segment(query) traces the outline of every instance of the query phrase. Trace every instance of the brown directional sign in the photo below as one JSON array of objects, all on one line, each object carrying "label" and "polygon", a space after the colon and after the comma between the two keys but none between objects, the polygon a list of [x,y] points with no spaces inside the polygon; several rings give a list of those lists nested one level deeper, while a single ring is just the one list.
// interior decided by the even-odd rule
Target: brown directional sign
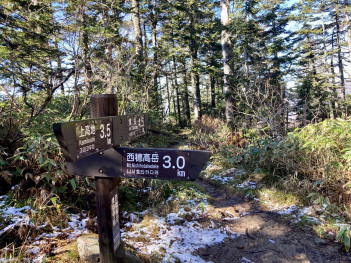
[{"label": "brown directional sign", "polygon": [[60,123],[54,123],[53,126],[54,132],[60,145],[66,161],[72,162],[90,155],[110,148],[115,145],[119,145],[125,142],[140,136],[146,133],[147,121],[147,114],[137,114],[135,115],[113,116],[107,117]]},{"label": "brown directional sign", "polygon": [[75,175],[88,176],[96,176],[96,172],[102,177],[116,177],[161,179],[182,180],[195,180],[198,176],[204,166],[209,159],[211,152],[209,151],[184,150],[170,149],[138,148],[127,148],[120,147],[108,149],[102,152],[93,154],[84,158],[80,159],[75,162],[67,162],[68,173]]},{"label": "brown directional sign", "polygon": [[55,123],[53,129],[67,163],[68,172],[73,175],[90,176],[95,178],[100,257],[101,263],[126,262],[125,252],[121,243],[121,238],[119,220],[118,189],[119,181],[112,178],[146,178],[182,180],[195,180],[210,157],[210,151],[199,151],[168,149],[138,148],[124,148],[116,146],[140,136],[146,133],[147,125],[147,114],[142,114],[119,116],[108,116],[117,114],[117,96],[112,94],[96,94],[91,97],[91,108],[92,116],[100,116],[96,118],[71,122]]}]

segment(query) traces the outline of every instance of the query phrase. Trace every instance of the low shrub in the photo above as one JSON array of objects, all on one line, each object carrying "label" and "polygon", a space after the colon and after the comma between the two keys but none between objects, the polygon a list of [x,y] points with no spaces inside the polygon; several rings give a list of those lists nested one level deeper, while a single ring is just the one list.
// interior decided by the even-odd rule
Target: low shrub
[{"label": "low shrub", "polygon": [[278,139],[266,138],[262,140],[258,140],[248,148],[244,154],[245,158],[245,164],[252,169],[263,168],[270,175],[283,179],[285,186],[290,188],[303,194],[315,192],[328,197],[332,203],[350,205],[351,197],[351,121],[338,119],[336,120],[326,120],[317,124],[312,124],[288,134],[286,138],[282,139]]},{"label": "low shrub", "polygon": [[[210,150],[215,153],[215,152],[226,150],[230,152],[233,150],[236,151],[236,148],[245,148],[249,144],[248,140],[244,138],[242,132],[234,132],[221,120],[210,116],[204,115],[201,120],[195,123],[193,127],[193,132],[189,138],[193,148],[204,150]],[[222,149],[227,147],[229,149]]]}]

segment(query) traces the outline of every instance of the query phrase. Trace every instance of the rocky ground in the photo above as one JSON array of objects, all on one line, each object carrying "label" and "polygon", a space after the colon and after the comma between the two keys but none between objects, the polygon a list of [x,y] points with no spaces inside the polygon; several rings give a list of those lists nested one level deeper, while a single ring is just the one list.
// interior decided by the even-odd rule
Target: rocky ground
[{"label": "rocky ground", "polygon": [[204,188],[209,195],[213,198],[211,204],[215,208],[208,214],[208,218],[201,218],[202,225],[206,226],[213,223],[213,227],[224,229],[229,232],[238,234],[237,237],[226,238],[223,242],[208,246],[198,249],[195,253],[201,257],[206,262],[224,263],[228,262],[260,262],[271,263],[275,262],[279,263],[286,262],[319,262],[351,262],[351,255],[345,252],[344,248],[340,244],[333,241],[321,239],[315,234],[311,228],[298,226],[290,222],[279,214],[271,211],[265,206],[253,201],[249,201],[241,196],[228,194],[223,190],[216,188],[207,182],[201,180],[196,183]]}]

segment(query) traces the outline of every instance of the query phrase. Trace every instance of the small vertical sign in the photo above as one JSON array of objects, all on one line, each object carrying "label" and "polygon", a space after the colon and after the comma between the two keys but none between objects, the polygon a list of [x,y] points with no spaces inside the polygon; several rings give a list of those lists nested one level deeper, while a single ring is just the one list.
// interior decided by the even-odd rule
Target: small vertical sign
[{"label": "small vertical sign", "polygon": [[113,248],[114,252],[116,252],[121,243],[120,227],[119,220],[119,212],[118,193],[118,187],[116,187],[111,193],[111,215],[113,238]]}]

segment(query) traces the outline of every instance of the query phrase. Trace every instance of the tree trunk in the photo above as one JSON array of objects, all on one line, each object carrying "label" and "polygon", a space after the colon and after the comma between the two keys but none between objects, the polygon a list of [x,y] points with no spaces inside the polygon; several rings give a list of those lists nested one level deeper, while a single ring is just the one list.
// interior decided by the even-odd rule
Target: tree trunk
[{"label": "tree trunk", "polygon": [[[78,108],[80,104],[79,94],[78,81],[79,77],[79,73],[80,72],[76,71],[75,72],[73,91],[73,98],[72,109],[69,117],[68,120],[70,120],[76,116],[78,111]],[[75,61],[75,68],[77,68],[79,63],[78,61]]]},{"label": "tree trunk", "polygon": [[221,31],[221,35],[222,53],[223,57],[224,77],[223,90],[225,98],[225,115],[227,124],[232,125],[234,121],[233,106],[232,98],[231,97],[233,92],[231,83],[230,79],[233,74],[232,68],[230,64],[233,57],[233,51],[232,44],[230,39],[230,35],[227,33],[226,28],[230,21],[229,14],[229,10],[230,0],[221,0],[220,4],[221,6],[221,22],[225,29]]},{"label": "tree trunk", "polygon": [[347,37],[348,40],[349,54],[351,60],[351,21],[349,11],[350,13],[350,4],[348,0],[345,0],[345,4],[346,10],[345,14],[347,30]]},{"label": "tree trunk", "polygon": [[[194,46],[190,48],[191,52],[191,74],[192,94],[193,98],[194,116],[194,122],[200,121],[201,117],[201,96],[200,92],[199,75],[197,71],[196,65],[197,57],[197,50]],[[196,43],[192,44],[195,45],[195,44]]]},{"label": "tree trunk", "polygon": [[141,28],[140,23],[139,3],[139,0],[132,0],[132,4],[133,20],[133,24],[135,36],[136,44],[135,42],[136,50],[136,54],[138,57],[140,63],[142,61],[143,53],[143,44]]},{"label": "tree trunk", "polygon": [[339,117],[339,111],[338,96],[336,90],[336,78],[334,66],[334,30],[332,33],[332,39],[331,43],[332,43],[331,55],[330,70],[331,70],[332,86],[334,101],[334,109],[336,117]]},{"label": "tree trunk", "polygon": [[177,122],[178,120],[176,108],[176,104],[175,97],[176,97],[174,93],[175,91],[173,88],[172,93],[173,101],[174,115]]},{"label": "tree trunk", "polygon": [[144,39],[143,44],[145,46],[143,46],[145,54],[145,57],[148,57],[148,50],[147,50],[149,42],[148,41],[146,27],[146,21],[143,20],[143,35]]},{"label": "tree trunk", "polygon": [[[59,79],[60,83],[64,79],[62,71],[63,71],[62,68],[62,60],[60,55],[57,55],[57,59],[59,75]],[[64,97],[65,94],[64,85],[62,84],[60,88],[61,92]],[[55,41],[56,48],[59,49],[58,45],[58,41]]]},{"label": "tree trunk", "polygon": [[189,100],[188,83],[187,79],[186,62],[184,57],[183,64],[183,76],[184,94],[184,101],[183,105],[185,106],[185,110],[187,122],[187,125],[189,125],[191,124],[191,120],[190,105]]},{"label": "tree trunk", "polygon": [[[323,43],[324,57],[324,61],[326,68],[327,74],[330,75],[330,69],[328,65],[328,58],[326,42],[326,32],[324,20],[324,16],[323,12],[325,8],[325,1],[323,0],[321,8],[321,17],[322,25]],[[328,80],[327,81],[327,89],[330,93],[330,94],[328,97],[329,111],[330,115],[330,119],[334,119],[335,118],[333,106],[333,101],[331,96],[330,95],[332,95],[332,89]]]},{"label": "tree trunk", "polygon": [[210,79],[211,93],[211,111],[214,111],[212,110],[216,107],[215,96],[215,77],[212,75],[210,75]]},{"label": "tree trunk", "polygon": [[80,108],[78,110],[78,114],[80,118],[85,114],[84,110],[88,102],[89,102],[90,96],[92,93],[92,70],[90,58],[89,53],[90,53],[89,42],[89,33],[87,29],[88,28],[88,24],[86,16],[84,3],[83,1],[81,8],[81,17],[80,17],[83,29],[82,37],[83,57],[84,61],[85,61],[83,69],[84,74],[85,94],[83,101]]},{"label": "tree trunk", "polygon": [[159,65],[158,61],[157,44],[157,20],[153,12],[154,5],[152,5],[151,7],[150,5],[151,13],[151,25],[152,37],[153,51],[153,55],[154,73],[154,86],[156,90],[158,86],[158,81],[157,83],[158,77],[158,73]]},{"label": "tree trunk", "polygon": [[168,104],[168,113],[170,116],[171,112],[171,101],[170,97],[169,84],[168,77],[166,74],[165,78],[166,76],[166,84],[167,92],[167,96],[168,102],[167,100]]},{"label": "tree trunk", "polygon": [[[160,66],[159,65],[157,49],[157,17],[154,13],[155,7],[155,1],[152,1],[152,3],[149,3],[150,15],[151,32],[153,51],[152,49],[153,57],[153,74],[152,78],[153,84],[151,89],[151,104],[154,109],[158,112],[162,111],[162,96],[161,96],[159,91],[158,82],[159,74],[158,74]],[[144,28],[145,35],[145,39],[146,37],[146,30]]]},{"label": "tree trunk", "polygon": [[[195,26],[197,23],[197,17],[195,12],[191,9],[189,12],[189,32],[191,38],[189,42],[189,48],[191,61],[190,65],[191,71],[191,75],[192,95],[193,99],[194,117],[194,122],[200,121],[201,117],[201,98],[199,78],[198,67],[198,51],[197,36],[196,38],[197,31],[195,30]],[[193,5],[197,5],[197,0],[193,1]]]},{"label": "tree trunk", "polygon": [[335,11],[335,15],[336,31],[337,43],[338,51],[337,49],[338,59],[338,63],[340,78],[340,87],[342,95],[342,100],[345,101],[346,97],[345,81],[344,76],[344,72],[342,56],[342,47],[340,33],[339,13],[338,6],[336,3]]},{"label": "tree trunk", "polygon": [[[177,73],[176,60],[174,55],[172,56],[173,62],[173,66],[174,82],[174,86],[176,94],[177,109],[178,119],[179,126],[182,127],[182,125],[181,112],[180,107],[179,90],[177,78]],[[174,47],[174,40],[173,42],[173,49]]]}]

